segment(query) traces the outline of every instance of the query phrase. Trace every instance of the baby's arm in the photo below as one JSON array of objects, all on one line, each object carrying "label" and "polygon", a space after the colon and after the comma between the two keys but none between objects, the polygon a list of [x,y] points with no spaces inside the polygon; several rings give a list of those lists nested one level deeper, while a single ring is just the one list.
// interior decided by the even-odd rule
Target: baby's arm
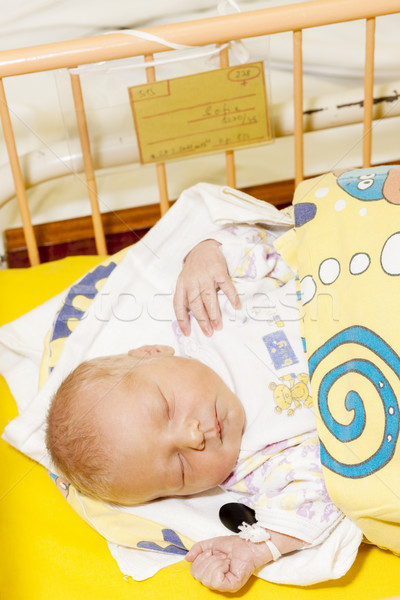
[{"label": "baby's arm", "polygon": [[[271,551],[265,542],[255,543],[243,539],[238,535],[233,535],[213,538],[196,543],[186,556],[186,560],[192,563],[191,570],[193,577],[209,588],[224,591],[234,592],[240,589],[247,581],[253,573],[268,563],[273,559]],[[304,541],[276,532],[270,531],[271,540],[282,555],[299,549],[307,545]]]}]

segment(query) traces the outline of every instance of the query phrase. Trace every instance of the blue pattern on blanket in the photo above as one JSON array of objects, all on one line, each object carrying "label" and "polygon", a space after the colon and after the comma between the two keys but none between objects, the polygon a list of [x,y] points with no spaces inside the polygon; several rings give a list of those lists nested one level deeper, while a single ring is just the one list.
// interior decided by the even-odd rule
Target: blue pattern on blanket
[{"label": "blue pattern on blanket", "polygon": [[84,306],[80,307],[78,302],[76,301],[78,297],[83,297],[93,301],[99,290],[97,286],[100,280],[106,279],[111,273],[117,265],[113,261],[106,266],[100,265],[86,275],[78,282],[70,288],[64,303],[57,316],[50,341],[70,336],[71,330],[69,323],[70,320],[76,321],[81,319],[84,314],[86,309]]},{"label": "blue pattern on blanket", "polygon": [[183,543],[176,532],[170,529],[162,529],[163,539],[171,545],[165,546],[167,547],[162,547],[154,542],[146,541],[141,541],[137,543],[137,547],[143,549],[156,551],[174,554],[186,555],[188,550]]}]

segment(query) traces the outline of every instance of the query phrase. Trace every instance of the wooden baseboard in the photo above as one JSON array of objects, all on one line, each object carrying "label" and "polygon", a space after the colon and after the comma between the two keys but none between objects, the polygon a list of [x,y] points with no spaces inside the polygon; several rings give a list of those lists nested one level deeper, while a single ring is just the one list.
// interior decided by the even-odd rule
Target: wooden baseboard
[{"label": "wooden baseboard", "polygon": [[[91,254],[96,254],[91,217],[80,217],[67,220],[42,224],[34,226],[41,262],[46,262],[72,255]],[[144,206],[103,213],[102,218],[106,238],[108,253],[113,254],[121,249],[138,241],[160,218],[160,209],[158,204]],[[292,201],[294,186],[294,180],[248,187],[242,190],[255,197],[273,204],[279,208],[287,207]],[[29,267],[29,262],[23,228],[6,229],[5,236],[8,267],[13,268]]]},{"label": "wooden baseboard", "polygon": [[[96,254],[91,217],[82,217],[62,221],[43,224],[34,226],[41,262],[46,262],[72,255],[91,254]],[[160,210],[158,204],[144,206],[121,210],[102,214],[103,223],[105,232],[108,254],[113,254],[121,249],[138,241],[160,218]],[[241,190],[259,199],[270,203],[281,209],[291,204],[294,192],[294,179],[284,181],[246,187]],[[8,267],[29,267],[29,260],[24,235],[22,228],[6,229],[5,234]],[[385,163],[389,165],[400,165],[400,160]]]}]

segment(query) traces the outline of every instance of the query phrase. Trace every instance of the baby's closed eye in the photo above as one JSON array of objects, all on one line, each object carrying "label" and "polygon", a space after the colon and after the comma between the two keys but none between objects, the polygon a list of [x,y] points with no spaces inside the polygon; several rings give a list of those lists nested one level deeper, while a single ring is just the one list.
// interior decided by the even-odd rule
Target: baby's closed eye
[{"label": "baby's closed eye", "polygon": [[184,485],[185,481],[185,461],[184,457],[180,454],[178,454],[178,457],[180,469],[182,477],[182,485]]}]

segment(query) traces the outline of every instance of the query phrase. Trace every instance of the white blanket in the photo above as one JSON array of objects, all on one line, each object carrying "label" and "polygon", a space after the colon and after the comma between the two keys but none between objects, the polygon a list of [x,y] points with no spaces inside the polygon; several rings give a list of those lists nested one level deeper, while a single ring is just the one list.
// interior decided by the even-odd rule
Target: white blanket
[{"label": "white blanket", "polygon": [[[45,418],[51,397],[64,377],[83,360],[100,355],[120,353],[141,345],[155,343],[168,344],[178,349],[171,325],[174,318],[172,300],[176,280],[185,254],[197,241],[227,222],[263,222],[284,229],[292,225],[290,217],[271,206],[230,188],[199,184],[186,191],[172,208],[142,240],[129,249],[124,259],[114,270],[91,304],[87,312],[67,340],[56,366],[37,394],[39,369],[44,339],[59,305],[60,297],[53,299],[17,320],[0,328],[0,358],[1,370],[17,403],[20,415],[6,427],[2,438],[52,471],[52,464],[45,448],[44,435]],[[213,491],[185,499],[167,499],[128,509],[115,509],[155,521],[193,540],[198,540],[229,533],[218,520],[219,507],[230,500],[227,494],[221,490]],[[339,526],[337,533],[321,546],[287,556],[263,568],[259,575],[267,580],[304,585],[341,576],[343,572],[343,546],[356,531]],[[182,554],[140,551],[117,545],[108,537],[110,549],[124,573],[139,581],[151,576],[161,568],[182,559]]]}]

